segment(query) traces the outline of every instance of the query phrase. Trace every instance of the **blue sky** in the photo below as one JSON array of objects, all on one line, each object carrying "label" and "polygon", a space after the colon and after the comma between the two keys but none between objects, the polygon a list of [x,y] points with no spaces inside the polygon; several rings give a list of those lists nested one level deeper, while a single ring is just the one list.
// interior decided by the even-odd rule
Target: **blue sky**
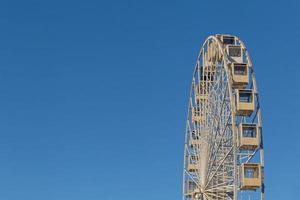
[{"label": "blue sky", "polygon": [[299,112],[300,86],[299,82],[300,64],[298,48],[300,44],[299,1],[210,1],[206,0],[172,1],[115,0],[109,1],[4,1],[0,3],[0,200],[139,200],[181,199],[182,170],[184,133],[188,94],[193,69],[200,46],[208,35],[218,33],[236,34],[245,42],[251,55],[258,83],[262,108],[265,150],[266,199],[297,199],[296,191],[299,187]]}]

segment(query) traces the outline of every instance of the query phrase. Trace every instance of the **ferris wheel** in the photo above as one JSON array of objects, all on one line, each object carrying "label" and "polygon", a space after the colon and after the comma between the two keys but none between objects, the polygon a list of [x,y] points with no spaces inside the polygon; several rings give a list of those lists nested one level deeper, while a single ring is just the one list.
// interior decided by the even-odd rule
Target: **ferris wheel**
[{"label": "ferris wheel", "polygon": [[252,63],[248,52],[244,44],[237,36],[218,34],[208,37],[201,48],[193,74],[188,109],[185,138],[184,157],[183,186],[183,200],[253,200],[257,199],[264,200],[264,154],[262,134],[261,114],[257,88]]}]

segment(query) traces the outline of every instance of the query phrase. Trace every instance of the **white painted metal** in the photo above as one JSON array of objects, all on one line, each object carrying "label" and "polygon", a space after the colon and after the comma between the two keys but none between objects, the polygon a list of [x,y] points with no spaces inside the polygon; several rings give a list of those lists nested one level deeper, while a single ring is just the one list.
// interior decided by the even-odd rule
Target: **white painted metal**
[{"label": "white painted metal", "polygon": [[[244,44],[238,37],[229,35],[215,35],[207,38],[200,51],[192,78],[192,84],[190,92],[185,136],[184,159],[183,186],[183,200],[198,200],[259,199],[264,200],[264,183],[263,179],[264,159],[263,155],[261,114],[256,83],[251,61],[247,50]],[[259,133],[259,145],[251,148],[240,148],[239,141],[240,135],[237,128],[242,124],[255,124]],[[233,63],[244,64],[247,68],[247,76],[249,76],[249,80],[245,81],[245,77],[238,77],[238,74],[233,74],[232,67]],[[244,176],[251,175],[251,168],[240,168],[243,166],[260,166],[259,173],[259,179]],[[234,52],[228,56],[229,46],[233,46],[237,49],[241,48],[241,52]],[[238,95],[238,90],[253,91],[253,98],[242,93]],[[246,179],[247,187],[242,187],[243,184]],[[250,108],[244,112],[241,107]],[[245,174],[245,169],[248,170],[249,174]],[[259,181],[261,187],[257,187]],[[240,83],[236,80],[243,80]]]}]

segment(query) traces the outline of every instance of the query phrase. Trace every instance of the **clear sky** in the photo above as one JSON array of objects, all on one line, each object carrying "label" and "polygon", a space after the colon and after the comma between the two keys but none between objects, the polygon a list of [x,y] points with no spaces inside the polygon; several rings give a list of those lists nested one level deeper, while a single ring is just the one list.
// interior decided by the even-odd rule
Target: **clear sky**
[{"label": "clear sky", "polygon": [[299,54],[300,36],[300,3],[296,1],[254,1],[171,0],[161,1],[126,0],[70,1],[24,1],[2,0],[0,4],[0,191],[0,200],[181,200],[181,190],[185,117],[192,72],[200,46],[208,35],[218,33],[236,34],[245,42],[251,55],[258,83],[262,108],[265,150],[266,199],[298,199],[300,173],[299,148],[300,134],[299,130],[300,64]]}]

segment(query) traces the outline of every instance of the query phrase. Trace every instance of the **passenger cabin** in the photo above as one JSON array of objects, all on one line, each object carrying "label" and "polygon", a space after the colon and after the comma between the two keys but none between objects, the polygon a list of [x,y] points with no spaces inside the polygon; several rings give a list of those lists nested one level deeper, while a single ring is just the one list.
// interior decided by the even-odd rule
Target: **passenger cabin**
[{"label": "passenger cabin", "polygon": [[207,102],[208,99],[208,95],[206,94],[196,94],[196,100],[197,104],[200,104],[200,102]]},{"label": "passenger cabin", "polygon": [[240,169],[241,171],[241,190],[255,190],[261,187],[261,169],[260,164],[256,163],[246,163],[242,164]]},{"label": "passenger cabin", "polygon": [[259,144],[259,131],[257,124],[247,124],[241,123],[238,128],[239,130],[239,136],[238,145],[240,150],[250,150],[252,151],[258,148]]},{"label": "passenger cabin", "polygon": [[215,51],[213,43],[209,43],[208,46],[207,52],[205,56],[207,56],[206,59],[208,61],[213,61],[215,56],[214,55],[214,49]]},{"label": "passenger cabin", "polygon": [[200,75],[200,80],[203,81],[208,82],[212,82],[214,79],[214,71],[211,69],[210,71],[209,68],[205,68],[204,72],[203,70],[201,76]]},{"label": "passenger cabin", "polygon": [[190,144],[193,145],[199,145],[200,143],[200,138],[198,134],[197,134],[195,130],[193,130],[190,135]]},{"label": "passenger cabin", "polygon": [[194,199],[195,195],[200,192],[195,182],[194,182],[190,180],[190,181],[187,182],[187,186],[186,190],[187,188],[187,193],[186,195],[191,198]]},{"label": "passenger cabin", "polygon": [[191,173],[196,173],[198,170],[197,166],[194,164],[188,164],[188,172]]},{"label": "passenger cabin", "polygon": [[254,94],[252,89],[236,89],[236,114],[240,116],[250,116],[254,110]]},{"label": "passenger cabin", "polygon": [[238,88],[245,88],[249,82],[249,78],[248,67],[246,63],[231,63],[231,68],[233,84],[233,87]]},{"label": "passenger cabin", "polygon": [[218,49],[219,48],[217,43],[213,42],[212,42],[208,44],[208,48],[207,52],[208,56],[207,58],[209,59],[207,60],[211,62],[211,64],[215,62],[216,60],[220,59],[220,55]]},{"label": "passenger cabin", "polygon": [[195,123],[202,123],[204,119],[203,115],[202,115],[199,107],[195,107],[193,108],[192,109],[192,121]]},{"label": "passenger cabin", "polygon": [[227,45],[226,47],[228,58],[233,62],[239,63],[243,63],[243,59],[242,48],[240,45]]},{"label": "passenger cabin", "polygon": [[235,38],[234,36],[226,35],[218,35],[217,37],[219,38],[224,45],[235,45]]},{"label": "passenger cabin", "polygon": [[[199,95],[203,95],[207,94],[206,89],[205,91],[206,87],[206,85],[203,81],[198,84],[194,86],[194,92],[196,95],[201,94]],[[201,80],[204,80],[202,78],[201,76]]]},{"label": "passenger cabin", "polygon": [[198,161],[196,156],[190,155],[189,157],[188,170],[189,172],[194,173],[198,172]]}]

